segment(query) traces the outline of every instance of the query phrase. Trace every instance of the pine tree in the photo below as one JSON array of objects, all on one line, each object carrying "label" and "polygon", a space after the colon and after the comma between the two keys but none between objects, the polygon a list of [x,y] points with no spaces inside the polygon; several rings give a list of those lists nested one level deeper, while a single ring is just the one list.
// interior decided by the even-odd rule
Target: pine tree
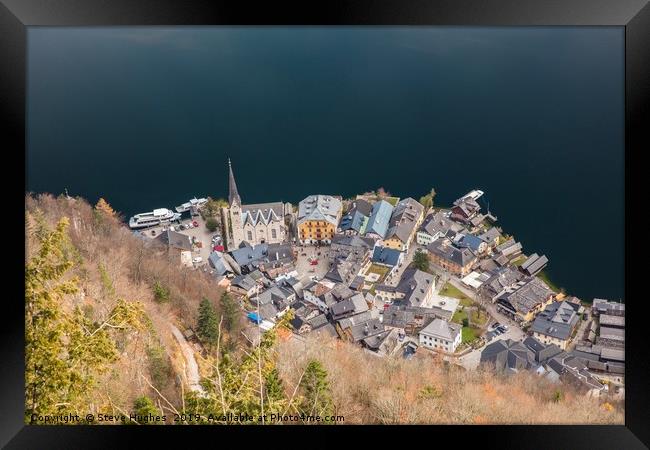
[{"label": "pine tree", "polygon": [[241,315],[241,310],[236,300],[228,293],[224,292],[220,299],[220,305],[223,316],[225,328],[232,337],[238,334]]},{"label": "pine tree", "polygon": [[151,425],[159,423],[154,420],[149,420],[149,416],[161,416],[160,411],[156,407],[152,400],[146,396],[142,396],[135,399],[133,408],[137,423],[141,425]]},{"label": "pine tree", "polygon": [[216,344],[219,337],[219,322],[213,306],[207,298],[203,298],[199,306],[199,313],[197,331],[197,335],[206,343],[210,346]]},{"label": "pine tree", "polygon": [[304,414],[313,416],[318,415],[322,417],[328,415],[333,415],[335,411],[334,403],[331,397],[331,391],[326,370],[318,360],[311,360],[307,366],[300,384],[303,392],[303,398],[300,408]]}]

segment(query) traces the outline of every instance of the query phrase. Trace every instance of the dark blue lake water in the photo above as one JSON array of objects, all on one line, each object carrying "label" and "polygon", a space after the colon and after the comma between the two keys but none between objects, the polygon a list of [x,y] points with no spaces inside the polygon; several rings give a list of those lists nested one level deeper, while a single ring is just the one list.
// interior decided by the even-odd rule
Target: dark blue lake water
[{"label": "dark blue lake water", "polygon": [[101,196],[127,216],[159,207],[172,207],[194,196],[227,196],[227,157],[231,157],[242,198],[245,203],[279,200],[297,202],[311,193],[350,195],[382,186],[395,195],[419,197],[435,186],[438,203],[448,204],[472,188],[481,188],[501,226],[523,243],[526,253],[545,253],[550,259],[548,275],[569,292],[584,298],[623,298],[624,136],[624,28],[304,27],[215,27],[157,28],[30,28],[28,36],[28,124],[27,191],[61,193],[64,189],[94,202]]}]

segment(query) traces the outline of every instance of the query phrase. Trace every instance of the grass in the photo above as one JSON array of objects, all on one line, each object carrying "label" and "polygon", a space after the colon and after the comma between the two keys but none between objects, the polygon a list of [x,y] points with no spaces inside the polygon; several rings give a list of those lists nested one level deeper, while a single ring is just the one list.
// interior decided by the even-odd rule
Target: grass
[{"label": "grass", "polygon": [[546,283],[552,290],[556,292],[560,292],[562,290],[550,280],[547,273],[544,271],[542,271],[536,276],[540,279]]},{"label": "grass", "polygon": [[511,262],[516,267],[518,267],[522,265],[526,260],[527,259],[526,256],[522,255],[523,256],[520,256]]},{"label": "grass", "polygon": [[455,298],[460,300],[460,304],[463,306],[471,306],[475,303],[471,299],[461,292],[460,290],[449,283],[446,283],[440,291],[438,295],[445,296]]},{"label": "grass", "polygon": [[464,310],[458,309],[454,314],[452,318],[452,322],[454,322],[458,324],[462,324],[464,319],[468,318],[467,312]]},{"label": "grass", "polygon": [[379,275],[383,277],[387,274],[390,269],[389,268],[389,267],[382,266],[375,264],[373,264],[368,268],[367,273],[374,273]]},{"label": "grass", "polygon": [[470,343],[478,338],[477,331],[479,331],[474,328],[470,327],[463,327],[462,330],[461,342],[464,343]]},{"label": "grass", "polygon": [[384,200],[391,204],[393,206],[394,206],[398,203],[399,199],[398,197],[386,197]]},{"label": "grass", "polygon": [[474,325],[480,327],[482,327],[486,325],[489,316],[486,312],[482,312],[479,318],[478,314],[478,310],[472,310],[470,313],[470,322]]}]

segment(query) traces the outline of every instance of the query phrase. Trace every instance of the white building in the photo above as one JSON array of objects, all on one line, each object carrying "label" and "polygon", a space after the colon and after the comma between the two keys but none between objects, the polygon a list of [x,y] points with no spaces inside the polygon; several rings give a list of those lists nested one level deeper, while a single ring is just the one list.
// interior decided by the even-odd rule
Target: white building
[{"label": "white building", "polygon": [[420,345],[433,349],[443,351],[449,353],[454,353],[461,341],[461,334],[462,327],[458,324],[446,321],[436,318],[428,325],[420,331],[419,336]]}]

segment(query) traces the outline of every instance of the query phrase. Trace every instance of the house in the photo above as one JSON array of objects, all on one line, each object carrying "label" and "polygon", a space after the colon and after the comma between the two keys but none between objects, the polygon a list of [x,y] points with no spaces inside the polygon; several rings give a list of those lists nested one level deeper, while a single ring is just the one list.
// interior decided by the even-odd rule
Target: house
[{"label": "house", "polygon": [[383,239],[386,235],[394,208],[391,204],[384,200],[380,200],[373,205],[370,217],[365,228],[365,235],[379,239]]},{"label": "house", "polygon": [[237,273],[235,269],[231,264],[232,258],[225,256],[229,255],[219,252],[215,251],[210,254],[208,261],[209,265],[214,269],[217,276],[223,276],[230,273]]},{"label": "house", "polygon": [[414,238],[418,228],[422,222],[424,214],[424,206],[412,198],[407,198],[399,201],[393,210],[390,220],[388,230],[381,244],[383,246],[403,251],[407,251],[411,242]]},{"label": "house", "polygon": [[513,318],[521,324],[525,324],[529,323],[533,320],[534,316],[548,305],[556,298],[556,293],[551,290],[542,280],[536,277],[529,277],[521,281],[517,282],[514,286],[508,287],[494,299],[497,305],[497,310]]},{"label": "house", "polygon": [[329,253],[330,265],[330,269],[324,277],[335,282],[350,285],[360,272],[370,262],[370,251],[374,244],[374,240],[357,236],[346,236],[338,234],[334,236]]},{"label": "house", "polygon": [[463,226],[453,221],[447,217],[443,211],[439,211],[434,214],[427,216],[416,234],[416,242],[420,245],[426,246],[440,238],[448,237],[453,239],[456,234],[466,230]]},{"label": "house", "polygon": [[403,274],[397,286],[379,285],[375,286],[375,295],[379,298],[385,301],[393,301],[406,306],[427,308],[432,306],[433,300],[433,294],[435,287],[435,276],[417,269],[406,269]]},{"label": "house", "polygon": [[536,366],[535,354],[525,344],[509,339],[505,340],[501,339],[487,345],[481,352],[480,363],[492,363],[498,372],[513,373],[530,369]]},{"label": "house", "polygon": [[481,285],[477,292],[484,300],[494,301],[496,297],[507,289],[512,287],[525,278],[525,275],[523,274],[515,268],[505,266],[507,267],[501,267],[492,272],[490,277]]},{"label": "house", "polygon": [[461,333],[462,327],[455,323],[446,321],[436,318],[429,324],[419,332],[419,341],[420,345],[433,349],[441,350],[450,353],[454,353],[461,341]]},{"label": "house", "polygon": [[228,207],[222,208],[222,223],[230,225],[224,227],[229,250],[238,248],[243,241],[251,245],[255,245],[267,243],[282,243],[288,238],[288,230],[284,219],[292,212],[292,205],[279,202],[243,205],[236,184],[230,159],[228,159],[229,179],[229,198]]},{"label": "house", "polygon": [[522,246],[520,242],[516,242],[512,237],[505,242],[499,245],[495,248],[495,252],[500,256],[503,256],[507,258],[513,258],[519,255],[522,251]]},{"label": "house", "polygon": [[451,241],[459,248],[467,248],[471,250],[474,254],[478,255],[482,254],[486,252],[488,248],[488,244],[477,236],[467,233],[463,233],[461,234],[457,234],[455,238]]},{"label": "house", "polygon": [[350,210],[341,218],[338,229],[339,232],[347,235],[352,234],[363,235],[366,231],[366,227],[372,212],[373,206],[367,201],[363,199],[357,199],[352,202]]},{"label": "house", "polygon": [[311,195],[303,199],[299,204],[297,222],[299,240],[302,245],[314,245],[329,244],[335,234],[342,212],[342,204],[340,198],[327,195]]},{"label": "house", "polygon": [[193,245],[191,237],[187,235],[174,231],[167,229],[166,234],[164,235],[167,243],[170,248],[176,249],[184,251],[193,251]]},{"label": "house", "polygon": [[372,336],[366,337],[361,341],[363,346],[369,350],[374,352],[382,356],[390,355],[394,350],[398,344],[398,330],[394,329],[386,329],[382,332]]},{"label": "house", "polygon": [[625,304],[618,302],[609,301],[604,299],[599,299],[595,298],[592,303],[592,311],[597,317],[601,314],[605,314],[617,316],[625,316]]},{"label": "house", "polygon": [[328,295],[336,284],[328,280],[322,280],[318,282],[311,282],[305,285],[302,290],[304,301],[318,307],[323,312],[328,312],[330,307],[339,301],[332,296]]},{"label": "house", "polygon": [[333,320],[337,320],[361,313],[369,310],[368,306],[362,294],[358,293],[347,299],[339,302],[330,307],[330,314]]},{"label": "house", "polygon": [[384,266],[390,267],[391,269],[387,275],[388,276],[392,275],[393,271],[402,264],[405,255],[402,251],[386,247],[379,246],[375,246],[371,259],[372,263]]},{"label": "house", "polygon": [[599,323],[601,327],[624,329],[625,327],[625,316],[618,316],[607,314],[601,314],[599,317]]},{"label": "house", "polygon": [[411,334],[430,323],[433,319],[438,318],[447,321],[451,320],[452,316],[450,312],[437,307],[427,308],[393,304],[384,309],[383,318],[383,322],[385,326],[403,330],[407,333]]},{"label": "house", "polygon": [[477,201],[478,197],[474,196],[470,193],[454,201],[450,217],[454,220],[466,224],[471,224],[471,220],[478,214],[481,208]]},{"label": "house", "polygon": [[576,310],[572,304],[564,301],[556,301],[549,305],[536,316],[531,328],[534,337],[544,344],[554,344],[563,350],[565,350],[579,321],[579,317]]},{"label": "house", "polygon": [[548,263],[548,258],[544,255],[540,256],[536,253],[534,253],[527,258],[527,259],[519,268],[523,273],[529,276],[535,276],[545,268]]},{"label": "house", "polygon": [[486,231],[479,235],[478,237],[482,240],[487,244],[489,248],[495,248],[502,236],[496,227],[491,227]]},{"label": "house", "polygon": [[451,244],[448,239],[435,241],[426,247],[429,253],[429,258],[433,263],[454,274],[464,276],[471,272],[478,259],[475,253],[467,248],[459,248]]},{"label": "house", "polygon": [[230,287],[232,292],[249,297],[250,298],[258,293],[260,289],[260,286],[250,275],[246,274],[244,275],[240,275],[232,279]]}]

